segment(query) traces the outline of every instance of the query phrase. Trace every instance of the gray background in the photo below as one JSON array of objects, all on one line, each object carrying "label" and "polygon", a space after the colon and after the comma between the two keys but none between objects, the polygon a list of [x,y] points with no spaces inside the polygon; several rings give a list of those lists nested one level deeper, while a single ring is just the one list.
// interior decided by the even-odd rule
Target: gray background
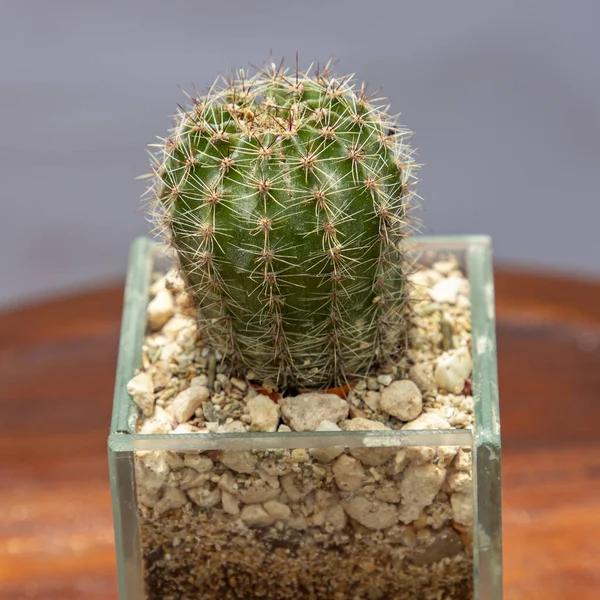
[{"label": "gray background", "polygon": [[598,191],[600,144],[600,1],[560,0],[346,1],[327,0],[194,2],[137,0],[103,1],[3,1],[0,16],[0,307],[97,283],[123,275],[130,240],[148,230],[139,199],[145,185],[134,176],[147,171],[145,145],[166,132],[176,103],[183,99],[177,86],[205,88],[221,70],[267,60],[270,51],[292,64],[298,49],[302,66],[335,56],[340,74],[354,72],[374,90],[380,87],[416,134],[413,140],[425,165],[421,172],[425,230],[432,233],[490,233],[494,237],[496,257],[499,261],[600,276],[600,202]]}]

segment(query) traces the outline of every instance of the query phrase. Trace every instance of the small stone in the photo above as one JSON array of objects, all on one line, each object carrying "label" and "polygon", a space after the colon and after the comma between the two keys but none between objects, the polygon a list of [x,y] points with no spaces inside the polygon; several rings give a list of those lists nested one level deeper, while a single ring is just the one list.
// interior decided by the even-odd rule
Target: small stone
[{"label": "small stone", "polygon": [[409,377],[418,387],[422,394],[429,396],[436,394],[437,390],[432,366],[428,363],[420,363],[411,367],[408,373]]},{"label": "small stone", "polygon": [[153,416],[144,421],[139,431],[142,434],[157,434],[170,433],[173,429],[173,418],[163,409],[157,406],[154,411]]},{"label": "small stone", "polygon": [[228,468],[238,473],[248,474],[253,473],[256,467],[257,459],[250,451],[240,451],[228,450],[223,452],[220,458],[221,463],[225,465]]},{"label": "small stone", "polygon": [[321,421],[326,420],[336,423],[346,418],[349,410],[348,403],[336,395],[332,394],[316,393],[307,393],[292,397],[284,398],[281,402],[281,413],[286,423],[295,431],[315,431],[321,422]]},{"label": "small stone", "polygon": [[203,386],[193,386],[181,391],[173,400],[170,409],[175,419],[180,423],[184,423],[193,417],[197,408],[199,408],[203,401],[207,400],[210,396],[210,392],[208,388]]},{"label": "small stone", "polygon": [[363,398],[365,404],[374,412],[378,412],[380,409],[380,404],[381,396],[380,392],[372,391],[368,390],[365,394]]},{"label": "small stone", "polygon": [[280,478],[281,485],[283,489],[290,501],[295,503],[307,497],[311,493],[314,488],[314,484],[310,481],[298,482],[295,473],[289,473]]},{"label": "small stone", "polygon": [[389,503],[398,503],[402,500],[399,490],[393,485],[384,485],[376,488],[374,494],[375,498],[384,502]]},{"label": "small stone", "polygon": [[397,418],[402,421],[410,421],[418,417],[422,410],[422,396],[420,391],[416,384],[409,380],[395,381],[381,392],[381,410]]},{"label": "small stone", "polygon": [[[344,452],[344,447],[336,446],[326,446],[328,447],[313,448],[308,450],[315,460],[322,464],[327,464],[339,456]],[[330,421],[324,420],[318,426],[316,431],[341,431],[341,428],[336,424]]]},{"label": "small stone", "polygon": [[382,374],[377,377],[377,382],[383,386],[388,386],[392,383],[393,379],[393,376],[389,374]]},{"label": "small stone", "polygon": [[211,459],[205,456],[199,455],[193,455],[189,454],[185,455],[183,460],[184,466],[192,469],[199,473],[205,473],[210,472],[213,468],[213,463]]},{"label": "small stone", "polygon": [[473,497],[471,493],[457,492],[451,495],[450,500],[453,516],[453,520],[460,525],[469,527],[472,526],[473,520]]},{"label": "small stone", "polygon": [[472,471],[472,451],[469,449],[460,448],[457,453],[453,463],[454,468],[461,471]]},{"label": "small stone", "polygon": [[181,423],[174,429],[169,433],[176,434],[186,434],[201,433],[205,433],[208,431],[205,429],[201,429],[188,423]]},{"label": "small stone", "polygon": [[291,461],[298,463],[304,463],[309,461],[310,459],[308,452],[303,448],[296,448],[291,451]]},{"label": "small stone", "polygon": [[155,512],[160,515],[168,511],[180,508],[187,503],[187,497],[185,493],[179,489],[174,487],[165,487],[161,498],[156,503],[154,507]]},{"label": "small stone", "polygon": [[361,496],[357,496],[342,504],[347,514],[353,519],[365,527],[372,530],[379,530],[388,528],[394,526],[397,521],[397,511],[395,506],[378,500],[370,500]]},{"label": "small stone", "polygon": [[342,454],[336,461],[332,468],[337,487],[342,491],[347,492],[355,492],[362,487],[365,477],[364,469],[359,461],[352,457]]},{"label": "small stone", "polygon": [[154,411],[154,384],[151,376],[145,372],[141,372],[131,379],[127,385],[127,390],[134,400],[145,416],[151,416]]},{"label": "small stone", "polygon": [[450,491],[455,492],[471,492],[472,488],[472,477],[470,472],[464,471],[456,471],[448,475],[446,482],[448,487]]},{"label": "small stone", "polygon": [[247,505],[242,508],[241,514],[241,518],[244,523],[250,527],[263,527],[271,525],[277,520],[272,516],[259,504],[253,504],[251,505]]},{"label": "small stone", "polygon": [[[373,448],[350,448],[350,454],[367,466],[378,466],[384,464],[389,458],[395,454],[394,448],[375,447]],[[341,428],[346,431],[380,431],[389,430],[389,428],[380,422],[362,418],[354,418],[340,423]]]},{"label": "small stone", "polygon": [[334,531],[339,531],[343,530],[346,526],[347,522],[347,517],[345,512],[343,508],[340,504],[336,504],[326,509],[325,514],[325,523],[331,526]]},{"label": "small stone", "polygon": [[430,412],[422,413],[422,414],[414,420],[403,425],[401,429],[404,430],[420,430],[443,429],[451,429],[449,422],[438,413]]},{"label": "small stone", "polygon": [[208,487],[196,487],[187,490],[188,497],[198,506],[202,508],[210,508],[218,505],[221,501],[221,491],[216,487],[212,490]]},{"label": "small stone", "polygon": [[247,391],[248,386],[246,382],[238,378],[232,377],[230,380],[231,384],[238,389],[243,392]]},{"label": "small stone", "polygon": [[459,293],[465,284],[465,280],[462,277],[453,276],[444,278],[437,282],[429,291],[430,296],[435,302],[452,304],[456,304]]},{"label": "small stone", "polygon": [[453,260],[441,260],[433,263],[432,267],[439,273],[446,278],[453,270],[454,272],[457,268],[457,263]]},{"label": "small stone", "polygon": [[251,504],[262,503],[276,498],[280,492],[280,484],[277,477],[265,476],[252,481],[248,487],[240,488],[235,493],[236,497],[244,504]]},{"label": "small stone", "polygon": [[250,399],[247,404],[248,409],[251,422],[250,427],[250,431],[256,431],[275,432],[278,426],[280,417],[280,406],[268,397],[263,395],[259,395]]},{"label": "small stone", "polygon": [[240,514],[239,502],[237,498],[232,494],[228,492],[223,490],[221,493],[221,498],[224,511],[231,515],[236,516]]},{"label": "small stone", "polygon": [[204,374],[202,374],[198,376],[191,379],[190,384],[191,387],[196,386],[201,386],[208,387],[209,382],[208,377]]},{"label": "small stone", "polygon": [[267,513],[277,520],[287,520],[291,515],[291,509],[286,505],[275,500],[269,500],[263,504],[264,507]]},{"label": "small stone", "polygon": [[367,389],[373,391],[378,391],[379,389],[379,383],[376,377],[370,377],[368,378],[367,379]]},{"label": "small stone", "polygon": [[418,519],[424,508],[431,504],[439,491],[444,481],[446,473],[445,469],[431,463],[420,465],[409,465],[403,474],[399,489],[402,496],[402,503],[399,510],[399,518],[403,523],[407,524]]},{"label": "small stone", "polygon": [[174,313],[174,302],[171,293],[165,289],[161,289],[149,303],[147,309],[147,316],[150,329],[154,331],[159,330],[171,317]]},{"label": "small stone", "polygon": [[460,393],[464,387],[464,380],[469,377],[473,369],[473,362],[469,351],[467,347],[462,347],[457,350],[446,352],[439,357],[436,362],[435,375],[436,382],[439,387],[451,393]]}]

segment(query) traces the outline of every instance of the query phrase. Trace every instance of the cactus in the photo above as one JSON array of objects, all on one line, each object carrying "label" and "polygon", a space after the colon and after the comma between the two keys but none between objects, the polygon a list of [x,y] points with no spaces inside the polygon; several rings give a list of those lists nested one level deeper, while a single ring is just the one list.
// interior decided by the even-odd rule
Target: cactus
[{"label": "cactus", "polygon": [[197,304],[199,327],[210,343],[228,355],[233,370],[251,369],[259,380],[271,378],[280,385],[310,389],[342,384],[366,373],[374,363],[386,361],[397,350],[406,304],[406,271],[400,243],[408,233],[408,214],[414,163],[405,130],[367,97],[364,85],[357,88],[350,77],[334,78],[328,65],[322,72],[289,72],[273,65],[250,76],[240,69],[229,79],[221,78],[205,96],[189,95],[190,105],[179,110],[170,138],[161,141],[154,157],[152,195],[159,223],[177,254],[182,272]]}]

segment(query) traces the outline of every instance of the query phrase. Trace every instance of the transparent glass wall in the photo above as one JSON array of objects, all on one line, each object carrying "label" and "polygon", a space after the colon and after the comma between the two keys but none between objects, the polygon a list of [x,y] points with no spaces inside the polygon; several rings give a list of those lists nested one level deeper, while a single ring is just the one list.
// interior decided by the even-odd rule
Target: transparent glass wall
[{"label": "transparent glass wall", "polygon": [[501,599],[500,441],[494,322],[494,300],[490,243],[487,237],[413,238],[408,250],[416,263],[426,266],[442,256],[452,255],[466,272],[470,285],[474,424],[471,428],[368,431],[244,432],[144,434],[137,432],[138,409],[127,392],[127,384],[140,364],[152,274],[165,269],[166,261],[154,243],[142,237],[133,245],[127,281],[109,452],[121,600],[196,598],[422,598]]}]

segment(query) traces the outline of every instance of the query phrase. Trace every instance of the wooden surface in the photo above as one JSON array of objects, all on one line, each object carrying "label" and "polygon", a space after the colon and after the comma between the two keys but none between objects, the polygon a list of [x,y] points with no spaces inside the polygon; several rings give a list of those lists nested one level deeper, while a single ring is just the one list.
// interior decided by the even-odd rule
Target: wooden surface
[{"label": "wooden surface", "polygon": [[[114,287],[0,315],[0,600],[116,600],[116,574],[106,453],[120,319],[122,286]],[[505,596],[506,600],[598,600],[600,592],[600,285],[526,273],[500,272],[496,276],[501,407],[502,411]]]}]

